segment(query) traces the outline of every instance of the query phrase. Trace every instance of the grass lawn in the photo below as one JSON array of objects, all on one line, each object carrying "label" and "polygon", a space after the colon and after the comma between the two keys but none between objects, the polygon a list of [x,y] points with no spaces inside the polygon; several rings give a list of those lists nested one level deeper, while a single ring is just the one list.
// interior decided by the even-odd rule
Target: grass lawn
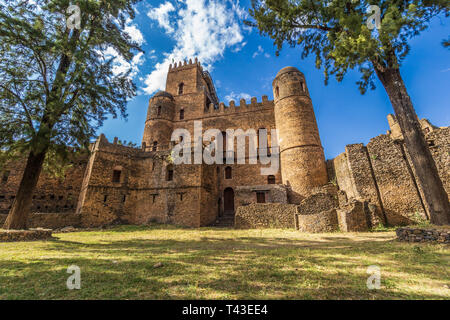
[{"label": "grass lawn", "polygon": [[[437,244],[412,244],[396,242],[394,232],[305,234],[292,230],[239,230],[210,228],[190,229],[159,225],[146,226],[122,226],[106,230],[54,234],[55,240],[20,243],[0,243],[0,299],[450,299],[450,289],[449,246]],[[381,269],[381,288],[377,290],[367,290],[366,281],[369,276],[366,272],[369,265],[378,265]],[[81,270],[81,290],[68,290],[66,286],[69,265],[78,265]],[[156,263],[162,263],[161,267],[154,268]]]}]

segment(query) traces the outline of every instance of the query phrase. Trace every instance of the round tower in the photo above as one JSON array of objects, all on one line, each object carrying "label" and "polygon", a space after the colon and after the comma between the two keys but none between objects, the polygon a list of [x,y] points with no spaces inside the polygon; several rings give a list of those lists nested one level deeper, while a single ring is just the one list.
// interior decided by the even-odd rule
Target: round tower
[{"label": "round tower", "polygon": [[280,70],[273,82],[274,99],[275,109],[274,108],[276,126],[278,130],[278,134],[280,150],[281,170],[283,184],[290,186],[289,199],[290,203],[298,204],[303,199],[311,193],[311,189],[328,183],[328,179],[324,154],[320,139],[318,128],[311,100],[306,83],[304,75],[297,68],[291,67],[287,67]]},{"label": "round tower", "polygon": [[162,91],[160,91],[153,96],[150,100],[146,120],[142,144],[147,151],[152,151],[169,150],[171,147],[171,137],[173,130],[173,121],[175,114],[175,102],[173,96],[169,93]]}]

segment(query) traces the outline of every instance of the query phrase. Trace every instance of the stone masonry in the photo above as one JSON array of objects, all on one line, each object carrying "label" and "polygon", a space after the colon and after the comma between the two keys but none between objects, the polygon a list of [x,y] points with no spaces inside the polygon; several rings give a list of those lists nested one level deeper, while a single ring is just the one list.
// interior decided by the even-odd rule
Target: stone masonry
[{"label": "stone masonry", "polygon": [[[401,225],[427,220],[428,216],[423,207],[421,192],[418,186],[394,116],[390,115],[388,119],[391,129],[387,134],[373,138],[367,146],[360,144],[348,145],[343,154],[326,162],[312,103],[304,74],[294,67],[283,68],[273,80],[274,102],[263,96],[260,102],[254,97],[248,104],[245,100],[228,102],[228,106],[218,100],[212,79],[196,59],[169,66],[165,91],[157,92],[149,101],[141,146],[136,148],[119,145],[117,137],[112,143],[102,134],[91,146],[89,154],[73,161],[64,178],[58,179],[42,173],[34,196],[30,227],[60,228],[65,226],[96,227],[114,224],[143,224],[155,222],[195,227],[214,225],[225,219],[236,222],[236,228],[259,228],[263,227],[294,228],[304,232],[345,231],[363,231],[381,224]],[[238,140],[226,139],[226,129],[249,131],[265,129],[269,132],[268,145],[263,145],[257,137],[246,137],[247,145],[254,142],[260,153],[269,155],[280,153],[280,170],[272,175],[261,175],[261,169],[271,166],[253,162],[247,149],[242,163],[216,164],[173,164],[172,148],[181,141],[171,141],[172,133],[177,129],[183,129],[194,138],[194,122],[201,122],[202,133],[215,128],[221,133],[225,150],[235,148]],[[420,120],[447,192],[450,193],[450,128],[435,128],[426,120]],[[13,161],[0,172],[0,221],[4,219],[12,204],[22,176],[24,161]],[[271,140],[271,129],[278,129],[278,139]],[[237,158],[231,151],[224,151],[223,158]]]}]

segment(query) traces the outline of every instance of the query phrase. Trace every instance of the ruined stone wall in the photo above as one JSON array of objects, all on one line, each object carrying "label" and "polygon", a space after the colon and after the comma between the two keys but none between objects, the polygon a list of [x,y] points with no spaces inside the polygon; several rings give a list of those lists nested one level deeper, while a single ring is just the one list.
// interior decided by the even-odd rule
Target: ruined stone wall
[{"label": "ruined stone wall", "polygon": [[445,127],[434,130],[426,135],[429,147],[435,161],[437,168],[445,189],[450,199],[450,127]]},{"label": "ruined stone wall", "polygon": [[[420,189],[409,157],[395,123],[391,118],[391,127],[396,135],[381,135],[370,140],[366,148],[361,144],[350,145],[346,147],[346,152],[332,160],[332,170],[339,188],[345,192],[349,198],[362,199],[368,201],[376,206],[376,211],[370,221],[372,226],[376,225],[378,221],[385,221],[390,225],[406,225],[422,221],[428,218],[423,205]],[[450,192],[450,128],[434,128],[428,121],[422,120],[421,123],[446,191]]]}]

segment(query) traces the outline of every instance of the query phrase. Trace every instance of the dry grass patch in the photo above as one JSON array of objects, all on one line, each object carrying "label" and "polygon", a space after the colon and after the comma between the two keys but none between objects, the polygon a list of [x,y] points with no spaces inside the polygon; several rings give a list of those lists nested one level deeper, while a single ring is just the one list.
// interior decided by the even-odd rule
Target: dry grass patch
[{"label": "dry grass patch", "polygon": [[[400,299],[449,299],[449,246],[434,244],[413,244],[396,242],[394,232],[307,234],[289,230],[239,230],[210,228],[188,229],[169,226],[154,225],[146,227],[130,226],[121,226],[109,230],[54,234],[56,240],[21,243],[0,243],[0,299]],[[367,275],[366,270],[369,265],[379,265],[381,269],[381,290],[368,290],[366,286]],[[67,267],[74,264],[81,268],[81,290],[70,290],[66,289]],[[162,263],[162,267],[154,268],[156,263]]]}]

